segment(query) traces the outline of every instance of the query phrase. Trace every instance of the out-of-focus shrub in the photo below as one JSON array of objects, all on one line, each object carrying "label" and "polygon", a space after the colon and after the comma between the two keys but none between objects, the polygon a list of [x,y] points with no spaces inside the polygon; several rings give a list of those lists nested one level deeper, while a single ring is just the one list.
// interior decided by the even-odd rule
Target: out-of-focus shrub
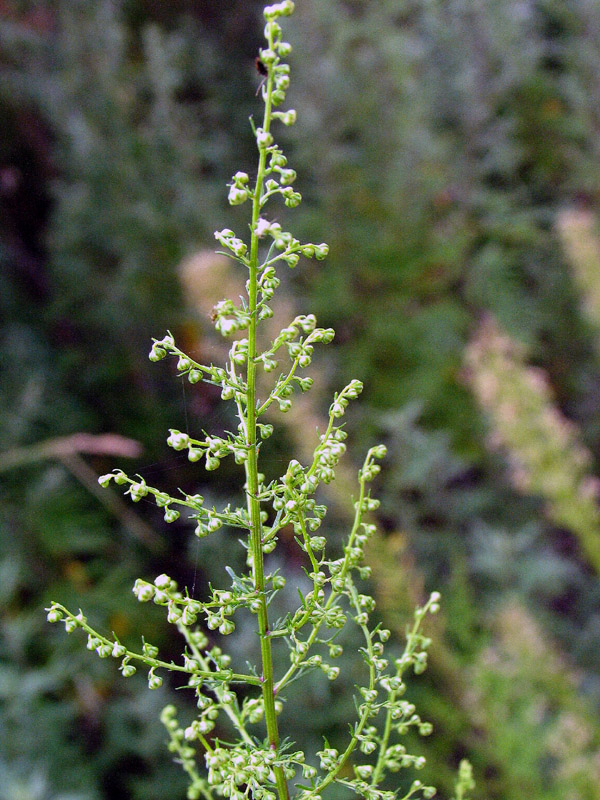
[{"label": "out-of-focus shrub", "polygon": [[577,428],[564,417],[557,408],[548,383],[542,371],[526,365],[522,348],[500,331],[491,319],[484,323],[467,350],[466,359],[473,388],[480,403],[489,416],[491,424],[490,445],[505,449],[509,460],[511,481],[519,491],[543,497],[547,502],[547,512],[557,524],[568,529],[578,538],[584,555],[596,571],[600,570],[600,511],[598,507],[598,480],[591,475],[592,457],[582,444]]}]

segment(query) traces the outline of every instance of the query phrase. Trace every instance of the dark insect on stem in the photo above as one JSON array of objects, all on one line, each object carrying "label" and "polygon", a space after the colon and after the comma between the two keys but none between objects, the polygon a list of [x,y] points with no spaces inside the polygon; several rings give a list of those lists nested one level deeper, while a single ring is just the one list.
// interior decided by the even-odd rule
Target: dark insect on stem
[{"label": "dark insect on stem", "polygon": [[265,65],[258,55],[255,60],[255,65],[257,72],[263,77],[256,91],[256,97],[264,84],[268,75],[268,71]]},{"label": "dark insect on stem", "polygon": [[255,60],[255,64],[257,72],[262,76],[265,77],[268,75],[268,71],[265,65],[258,55]]}]

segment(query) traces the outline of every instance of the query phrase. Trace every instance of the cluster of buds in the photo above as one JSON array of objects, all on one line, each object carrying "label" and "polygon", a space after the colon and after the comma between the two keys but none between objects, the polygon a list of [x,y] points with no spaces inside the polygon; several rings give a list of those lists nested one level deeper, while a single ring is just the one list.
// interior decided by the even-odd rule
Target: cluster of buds
[{"label": "cluster of buds", "polygon": [[249,327],[250,320],[247,309],[238,307],[230,300],[220,300],[214,307],[211,315],[216,329],[220,333],[225,337],[229,336],[239,331],[245,330]]},{"label": "cluster of buds", "polygon": [[247,173],[239,171],[233,176],[229,189],[228,200],[231,205],[239,205],[243,203],[251,197],[251,192],[248,187],[249,181],[249,177]]}]

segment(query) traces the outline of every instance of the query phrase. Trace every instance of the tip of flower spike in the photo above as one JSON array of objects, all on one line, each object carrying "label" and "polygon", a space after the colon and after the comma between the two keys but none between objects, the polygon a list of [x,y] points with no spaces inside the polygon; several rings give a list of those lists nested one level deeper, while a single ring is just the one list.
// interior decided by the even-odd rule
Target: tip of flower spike
[{"label": "tip of flower spike", "polygon": [[289,16],[294,12],[295,6],[293,0],[285,0],[282,2],[267,6],[266,6],[263,13],[264,13],[265,20],[270,21],[274,20],[281,16]]}]

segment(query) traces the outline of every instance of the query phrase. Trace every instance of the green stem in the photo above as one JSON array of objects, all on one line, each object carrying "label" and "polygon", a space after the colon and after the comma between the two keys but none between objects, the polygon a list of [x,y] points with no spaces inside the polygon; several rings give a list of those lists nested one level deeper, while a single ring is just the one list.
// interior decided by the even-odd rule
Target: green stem
[{"label": "green stem", "polygon": [[[392,712],[399,690],[390,691],[383,734],[380,741],[379,752],[377,762],[371,778],[370,786],[376,787],[382,778],[385,767],[385,757],[392,731],[393,720],[392,717]],[[430,605],[430,600],[424,608],[424,612],[417,616],[414,622],[411,630],[407,635],[407,642],[404,651],[404,657],[408,665],[409,659],[416,649],[418,643],[417,636],[425,614]],[[397,673],[397,677],[401,679],[403,675],[405,668],[401,668]]]},{"label": "green stem", "polygon": [[[262,528],[258,490],[257,404],[256,395],[256,380],[258,280],[258,239],[255,228],[260,215],[262,193],[265,177],[267,152],[265,147],[260,147],[258,169],[253,198],[249,271],[249,309],[250,319],[248,335],[246,430],[248,451],[248,457],[245,463],[246,473],[249,518],[251,527],[250,538],[254,587],[260,602],[258,620],[262,666],[262,695],[269,747],[276,753],[279,748],[279,735],[275,707],[273,665],[264,574]],[[267,133],[270,127],[272,102],[273,74],[270,69],[267,82],[263,128]],[[274,769],[279,800],[289,800],[289,793],[283,769],[277,765]]]},{"label": "green stem", "polygon": [[[178,665],[173,662],[167,662],[126,649],[125,653],[118,658],[140,661],[153,668],[181,672],[192,675],[196,675],[208,680],[217,680],[247,684],[260,685],[260,680],[252,675],[241,674],[228,670],[214,671],[208,670],[192,670],[185,666]],[[86,623],[77,619],[66,607],[59,603],[53,602],[52,607],[60,610],[69,618],[77,620],[78,627],[99,640],[100,644],[114,646],[115,642],[99,633]]]},{"label": "green stem", "polygon": [[[361,476],[359,497],[356,507],[353,525],[345,550],[344,562],[338,577],[344,578],[349,570],[350,558],[350,553],[362,521],[362,508],[365,495],[365,481]],[[324,614],[317,622],[313,624],[313,628],[306,642],[307,648],[306,652],[295,660],[274,689],[278,694],[290,680],[306,658],[309,651],[316,640],[325,618]],[[332,590],[325,606],[325,612],[335,606],[344,593]],[[310,619],[310,608],[294,628],[298,630]],[[331,418],[328,433],[333,424]]]},{"label": "green stem", "polygon": [[[353,734],[345,750],[338,759],[335,767],[329,771],[328,775],[310,792],[305,795],[305,800],[320,795],[325,788],[336,779],[358,744],[360,736],[372,714],[373,702],[365,702],[362,713],[356,726]],[[366,642],[366,648],[369,658],[369,690],[375,689],[376,676],[373,662],[374,658],[373,646],[369,630],[366,625],[360,625]],[[350,590],[351,598],[357,614],[361,613],[356,587],[352,586]]]},{"label": "green stem", "polygon": [[[215,685],[212,689],[227,715],[246,744],[252,748],[256,745],[246,730],[245,726],[237,709],[230,703],[223,703],[223,688]],[[187,643],[195,658],[201,665],[203,669],[209,671],[209,664],[207,660],[200,650],[195,644],[188,629],[182,624],[178,624],[178,628],[180,632],[185,638]],[[200,738],[204,745],[203,737]],[[206,747],[209,751],[211,747]]]}]

